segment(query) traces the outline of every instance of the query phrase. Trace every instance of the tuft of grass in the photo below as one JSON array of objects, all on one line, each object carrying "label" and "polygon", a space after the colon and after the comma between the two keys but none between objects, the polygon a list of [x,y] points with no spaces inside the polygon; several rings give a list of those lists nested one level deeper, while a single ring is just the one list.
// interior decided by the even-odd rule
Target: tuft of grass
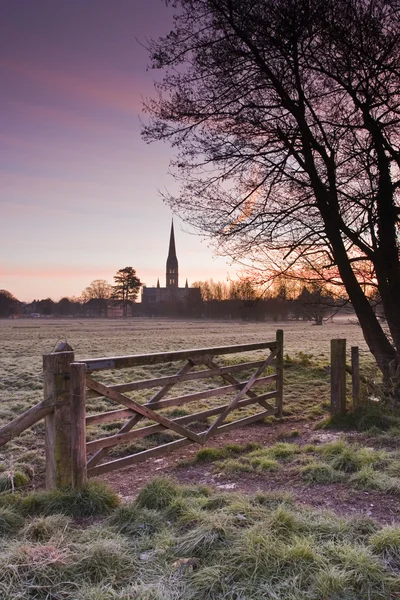
[{"label": "tuft of grass", "polygon": [[381,554],[387,561],[387,559],[391,561],[396,569],[400,569],[400,527],[396,526],[386,526],[372,536],[369,541],[371,546],[375,552]]},{"label": "tuft of grass", "polygon": [[250,461],[250,465],[254,468],[261,471],[275,471],[279,469],[279,462],[274,459],[266,457],[253,457]]},{"label": "tuft of grass", "polygon": [[3,472],[0,476],[0,493],[6,491],[11,490],[22,487],[26,485],[30,482],[30,478],[24,473],[20,471],[16,470],[16,471],[8,471]]},{"label": "tuft of grass", "polygon": [[198,462],[209,463],[251,452],[261,449],[261,445],[255,442],[250,442],[246,445],[236,444],[228,444],[221,448],[203,448],[196,453],[194,461]]},{"label": "tuft of grass", "polygon": [[302,476],[305,481],[309,483],[324,484],[340,482],[343,478],[342,474],[336,470],[330,465],[322,462],[312,462],[301,469]]},{"label": "tuft of grass", "polygon": [[104,539],[94,540],[91,544],[81,545],[77,547],[76,561],[68,567],[68,573],[72,575],[75,579],[81,578],[93,584],[99,583],[105,580],[112,581],[117,581],[120,583],[127,582],[134,577],[137,569],[137,565],[134,554],[130,550],[127,541],[123,538],[117,538],[113,539]]},{"label": "tuft of grass", "polygon": [[27,539],[36,542],[48,542],[54,538],[62,539],[72,520],[64,515],[57,515],[53,515],[36,517],[28,521],[22,530],[22,536]]},{"label": "tuft of grass", "polygon": [[23,526],[24,520],[20,514],[9,508],[4,507],[0,507],[0,536],[11,535],[15,535],[18,530]]},{"label": "tuft of grass", "polygon": [[400,479],[396,477],[392,477],[384,473],[377,472],[370,466],[366,466],[356,473],[353,474],[350,479],[350,483],[356,487],[364,489],[371,489],[389,493],[400,497]]},{"label": "tuft of grass", "polygon": [[229,459],[222,462],[217,463],[217,467],[227,473],[232,475],[240,473],[249,472],[253,471],[252,465],[248,461],[244,461],[239,459]]},{"label": "tuft of grass", "polygon": [[282,505],[287,506],[293,506],[295,502],[293,494],[289,492],[282,492],[275,491],[271,492],[257,492],[251,500],[252,504],[261,506],[272,509],[276,508]]},{"label": "tuft of grass", "polygon": [[178,486],[168,479],[159,477],[155,478],[140,491],[136,499],[136,502],[139,507],[157,510],[161,510],[170,506],[180,494]]},{"label": "tuft of grass", "polygon": [[224,458],[228,455],[223,448],[203,448],[197,452],[195,456],[195,461],[203,463],[210,463]]},{"label": "tuft of grass", "polygon": [[73,517],[86,517],[103,515],[107,515],[120,504],[120,500],[117,494],[108,486],[101,482],[93,481],[86,484],[88,485],[81,489],[52,490],[47,492],[35,492],[21,498],[18,504],[20,511],[26,515],[48,515],[61,514]]},{"label": "tuft of grass", "polygon": [[267,447],[267,451],[268,455],[276,459],[286,459],[293,458],[296,454],[300,452],[300,448],[297,444],[281,442],[279,442],[274,445],[268,448]]}]

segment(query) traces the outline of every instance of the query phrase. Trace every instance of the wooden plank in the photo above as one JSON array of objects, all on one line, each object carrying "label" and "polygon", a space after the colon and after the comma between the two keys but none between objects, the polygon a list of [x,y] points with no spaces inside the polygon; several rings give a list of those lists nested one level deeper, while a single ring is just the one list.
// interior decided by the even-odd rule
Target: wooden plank
[{"label": "wooden plank", "polygon": [[[172,383],[168,383],[162,387],[162,389],[155,393],[147,404],[148,405],[152,405],[162,398],[170,390],[173,385]],[[122,427],[118,433],[124,433],[130,431],[139,421],[143,416],[135,413]],[[97,452],[94,456],[92,456],[89,462],[89,466],[92,467],[100,462],[108,452],[108,451],[105,447]],[[178,378],[182,376],[192,369],[194,366],[193,362],[189,360],[186,365],[180,368],[177,374]]]},{"label": "wooden plank", "polygon": [[228,423],[221,425],[217,429],[213,430],[212,436],[221,434],[232,429],[240,427],[251,424],[268,416],[276,415],[278,409],[274,408],[274,409],[264,411],[251,416],[247,417]]},{"label": "wooden plank", "polygon": [[[207,399],[244,389],[248,382],[239,382],[238,384],[225,386],[181,396],[165,399],[153,405],[154,410],[158,410],[164,408],[172,406],[180,406],[194,401]],[[276,379],[276,375],[269,375],[258,379],[257,379],[254,385],[263,385]],[[244,395],[247,394],[245,390]]]},{"label": "wooden plank", "polygon": [[[89,453],[105,447],[111,447],[160,432],[165,431],[164,427],[160,425],[150,425],[152,426],[143,427],[139,429],[125,433],[118,433],[114,435],[87,442],[86,446]],[[229,405],[223,405],[217,407],[177,418],[174,422],[185,423],[189,423],[197,421],[205,421],[208,417],[218,415]],[[257,399],[249,398],[238,402],[236,409],[239,409],[249,405],[264,402],[262,401],[276,397],[276,391],[268,392],[257,397]],[[272,415],[277,411],[272,407],[268,407]]]},{"label": "wooden plank", "polygon": [[122,394],[114,390],[110,390],[102,384],[86,376],[86,383],[89,388],[98,391],[110,399],[125,406],[146,417],[183,436],[186,436],[199,444],[199,439],[198,435],[169,419],[161,415],[144,405],[142,405],[128,398]]},{"label": "wooden plank", "polygon": [[[221,376],[223,380],[236,385],[241,383],[232,375],[231,376],[231,371],[226,373],[221,373]],[[210,367],[215,369],[218,365],[212,360],[208,360],[206,364]],[[257,395],[252,390],[248,390],[247,395],[250,397],[254,397]],[[262,362],[261,360],[259,366],[261,366]]]},{"label": "wooden plank", "polygon": [[72,482],[71,449],[71,434],[72,420],[70,402],[70,363],[74,361],[74,352],[67,351],[53,353],[43,356],[44,394],[45,400],[54,405],[53,411],[46,417],[45,424],[46,483],[48,489],[55,487],[61,488],[70,486]]},{"label": "wooden plank", "polygon": [[100,413],[86,416],[86,426],[98,424],[111,422],[123,419],[130,417],[135,414],[132,410],[128,409],[117,409],[119,410],[109,411],[105,413]]},{"label": "wooden plank", "polygon": [[85,396],[86,386],[86,365],[78,363],[71,363],[70,368],[70,374],[71,378],[70,385],[70,397],[71,411],[73,418],[73,424],[71,434],[71,456],[72,478],[72,486],[75,488],[81,488],[85,486],[87,482],[87,476],[86,431],[86,400]]},{"label": "wooden plank", "polygon": [[52,412],[53,407],[48,405],[50,404],[44,400],[19,415],[9,423],[0,428],[0,447],[4,445],[28,428],[32,426]]},{"label": "wooden plank", "polygon": [[235,407],[239,401],[254,384],[262,371],[268,366],[275,357],[277,352],[276,348],[267,358],[264,362],[256,371],[250,378],[246,384],[236,395],[231,402],[227,407],[219,416],[209,429],[204,435],[204,438],[207,439],[212,433],[225,419],[228,414],[235,409]]},{"label": "wooden plank", "polygon": [[276,357],[276,373],[277,377],[276,382],[277,395],[276,404],[278,410],[277,415],[280,419],[282,417],[283,407],[283,377],[284,371],[283,366],[284,350],[283,352],[284,344],[284,335],[283,330],[279,329],[276,333],[276,341],[278,347]]},{"label": "wooden plank", "polygon": [[[110,385],[108,389],[114,389],[122,393],[130,391],[135,391],[171,384],[219,376],[225,373],[233,373],[256,368],[262,364],[262,361],[253,361],[251,362],[241,363],[237,365],[230,365],[221,367],[216,364],[216,368],[198,371],[182,375],[174,375],[168,376],[145,380],[142,380],[120,384]],[[92,390],[87,393],[87,398],[95,397],[99,397],[98,393]]]},{"label": "wooden plank", "polygon": [[166,352],[154,354],[135,355],[93,359],[87,359],[78,361],[86,364],[88,372],[103,370],[116,369],[178,361],[183,360],[195,359],[204,363],[207,359],[218,355],[233,354],[264,349],[276,349],[276,341],[229,346]]},{"label": "wooden plank", "polygon": [[183,438],[164,445],[135,454],[102,464],[88,469],[88,476],[90,477],[99,475],[145,461],[150,458],[164,455],[175,450],[194,443],[187,438]]},{"label": "wooden plank", "polygon": [[346,408],[346,339],[332,339],[331,342],[331,413],[334,414],[344,415]]},{"label": "wooden plank", "polygon": [[359,360],[359,348],[356,346],[351,346],[351,360],[352,390],[353,408],[354,410],[358,408],[360,403],[360,383]]}]

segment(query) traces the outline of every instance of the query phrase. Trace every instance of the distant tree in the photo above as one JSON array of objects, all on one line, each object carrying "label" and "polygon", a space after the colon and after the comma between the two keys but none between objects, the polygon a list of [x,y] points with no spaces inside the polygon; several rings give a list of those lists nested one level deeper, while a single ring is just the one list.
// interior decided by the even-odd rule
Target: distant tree
[{"label": "distant tree", "polygon": [[113,290],[113,286],[105,280],[101,279],[96,279],[91,282],[85,289],[82,293],[82,298],[85,303],[90,300],[107,299],[111,298]]},{"label": "distant tree", "polygon": [[0,291],[0,317],[7,317],[18,312],[19,302],[9,291],[2,289]]},{"label": "distant tree", "polygon": [[78,299],[74,298],[63,297],[54,307],[55,314],[72,316],[80,312],[82,305]]},{"label": "distant tree", "polygon": [[325,286],[320,283],[315,283],[311,285],[305,286],[296,301],[299,307],[300,314],[305,318],[313,321],[317,325],[322,325],[324,318],[331,314],[335,304],[333,296],[331,292]]},{"label": "distant tree", "polygon": [[136,274],[136,270],[131,267],[124,267],[126,268],[119,269],[114,277],[115,284],[113,287],[112,298],[122,303],[124,316],[127,316],[127,308],[128,302],[135,302],[138,296],[140,288],[142,284]]},{"label": "distant tree", "polygon": [[36,311],[41,314],[48,316],[53,314],[54,312],[55,303],[54,302],[51,298],[46,298],[48,299],[43,299],[37,302],[36,305]]}]

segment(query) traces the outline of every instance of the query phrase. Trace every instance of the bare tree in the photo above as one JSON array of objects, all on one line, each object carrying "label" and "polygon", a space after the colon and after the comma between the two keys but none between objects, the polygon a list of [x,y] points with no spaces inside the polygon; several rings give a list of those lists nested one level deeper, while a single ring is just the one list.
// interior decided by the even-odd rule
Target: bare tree
[{"label": "bare tree", "polygon": [[82,293],[82,299],[86,302],[90,300],[105,300],[110,298],[112,294],[112,285],[105,280],[101,279],[96,279],[91,282],[85,289]]},{"label": "bare tree", "polygon": [[[169,140],[179,152],[173,166],[181,187],[180,196],[167,198],[171,206],[190,223],[215,239],[222,250],[234,258],[246,258],[253,267],[261,260],[266,279],[277,271],[316,278],[344,287],[356,313],[368,345],[387,381],[400,364],[400,271],[398,229],[400,172],[399,118],[400,114],[400,13],[398,0],[176,0],[175,26],[168,36],[150,44],[152,67],[166,70],[156,96],[145,104],[151,121],[143,130],[146,141]],[[378,290],[390,333],[385,333],[369,302],[366,291],[371,284]]]}]

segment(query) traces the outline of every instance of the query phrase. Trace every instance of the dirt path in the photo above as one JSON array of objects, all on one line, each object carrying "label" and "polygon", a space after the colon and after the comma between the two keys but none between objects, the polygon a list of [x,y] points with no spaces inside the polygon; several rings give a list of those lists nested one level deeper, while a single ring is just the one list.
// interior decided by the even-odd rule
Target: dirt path
[{"label": "dirt path", "polygon": [[[400,519],[400,503],[398,498],[382,492],[358,490],[341,483],[306,485],[299,474],[294,474],[282,468],[275,472],[228,474],[217,471],[212,463],[205,464],[199,463],[188,464],[198,450],[198,446],[191,446],[182,450],[178,450],[162,458],[138,464],[132,467],[105,475],[102,479],[106,481],[126,500],[133,499],[140,489],[152,478],[157,475],[172,477],[181,483],[190,485],[205,484],[221,491],[240,491],[246,493],[273,491],[290,492],[300,504],[333,511],[342,516],[366,516],[371,517],[382,523],[392,523]],[[291,422],[278,423],[273,425],[257,424],[224,434],[210,441],[208,447],[219,448],[231,443],[245,444],[252,441],[267,447],[279,441],[291,441],[301,445],[311,443],[323,443],[339,437],[341,432],[318,432],[312,429],[312,421],[301,421],[297,418]],[[298,436],[292,438],[291,433],[294,429],[299,432]]]}]

